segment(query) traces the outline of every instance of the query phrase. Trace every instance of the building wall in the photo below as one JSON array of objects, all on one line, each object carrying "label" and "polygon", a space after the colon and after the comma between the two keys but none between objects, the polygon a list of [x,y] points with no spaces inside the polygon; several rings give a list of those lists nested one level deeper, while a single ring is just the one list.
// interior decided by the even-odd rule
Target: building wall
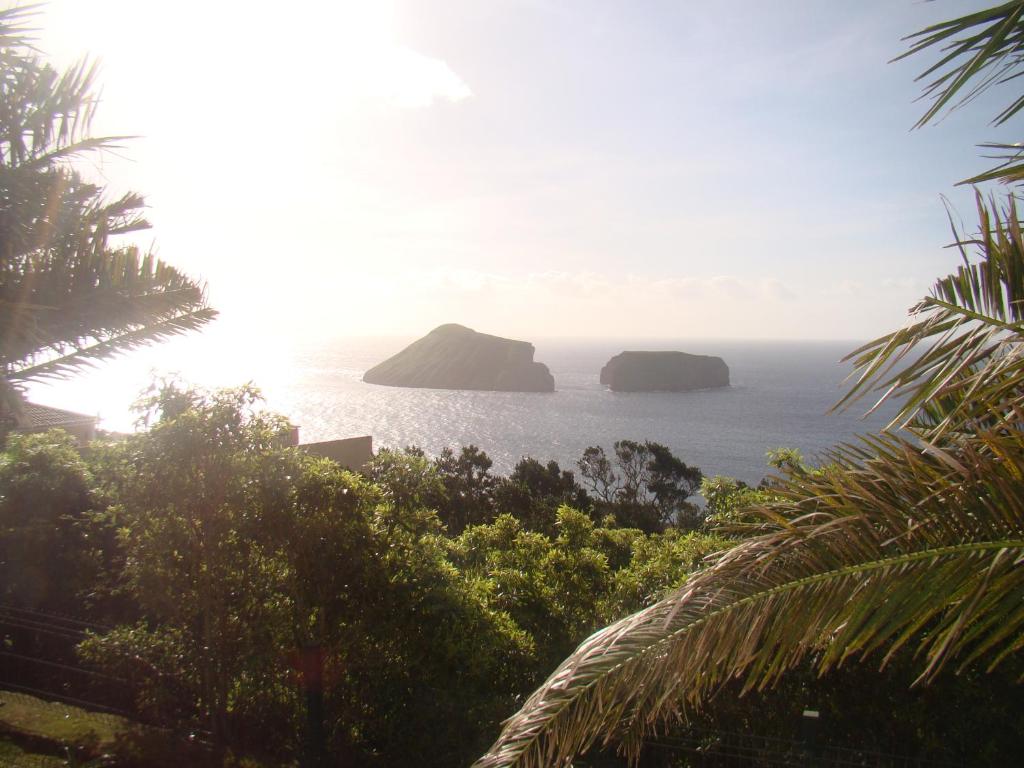
[{"label": "building wall", "polygon": [[372,436],[362,436],[358,437],[303,444],[297,446],[302,450],[314,455],[328,458],[351,470],[359,470],[373,458],[372,441]]}]

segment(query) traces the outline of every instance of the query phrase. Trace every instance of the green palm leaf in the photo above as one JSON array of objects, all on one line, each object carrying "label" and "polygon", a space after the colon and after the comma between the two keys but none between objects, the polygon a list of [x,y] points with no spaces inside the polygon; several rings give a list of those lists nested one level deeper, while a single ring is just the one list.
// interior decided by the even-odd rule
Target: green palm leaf
[{"label": "green palm leaf", "polygon": [[[926,69],[917,79],[925,82],[923,97],[933,102],[914,126],[922,127],[937,117],[943,109],[957,109],[991,88],[1006,85],[1022,75],[1021,65],[1024,60],[1024,2],[1016,0],[1001,5],[934,25],[908,37],[910,48],[896,60],[936,48],[942,52],[939,60]],[[1024,179],[1024,164],[1020,163],[1019,145],[985,144],[984,148],[1000,150],[1000,165],[960,183],[972,184],[996,180],[1008,183],[1017,183]],[[1024,95],[1016,95],[992,120],[997,125],[1005,123],[1024,109]]]},{"label": "green palm leaf", "polygon": [[106,200],[102,188],[85,180],[68,164],[82,153],[113,148],[126,137],[92,137],[88,135],[97,102],[93,94],[97,67],[84,60],[61,73],[35,59],[23,24],[31,9],[0,10],[0,171],[0,347],[0,374],[5,381],[0,400],[0,415],[17,409],[16,390],[28,380],[64,376],[119,352],[201,327],[216,316],[206,305],[205,287],[150,254],[141,255],[136,247],[112,247],[109,238],[145,229],[144,199],[134,192]]},{"label": "green palm leaf", "polygon": [[[969,101],[988,88],[1012,80],[1020,63],[1020,55],[1024,48],[1024,2],[1018,0],[931,26],[908,37],[910,49],[895,60],[905,58],[936,46],[942,46],[943,56],[916,79],[925,81],[925,96],[933,99],[933,103],[917,123],[917,128],[927,124],[946,106],[959,106]],[[1024,97],[1015,100],[996,117],[995,122],[1001,124],[1015,115],[1024,105]]]},{"label": "green palm leaf", "polygon": [[985,155],[990,159],[1002,161],[996,166],[990,170],[967,179],[959,183],[974,185],[990,181],[999,181],[1010,184],[1017,183],[1024,181],[1024,147],[1019,143],[1010,144],[993,142],[981,144],[981,149],[996,151],[994,155]]},{"label": "green palm leaf", "polygon": [[30,49],[32,45],[32,34],[35,30],[27,27],[25,22],[41,9],[41,4],[33,4],[0,10],[0,60],[5,63],[18,61],[22,57],[17,52],[21,50]]},{"label": "green palm leaf", "polygon": [[1014,198],[1010,196],[1002,212],[978,194],[979,233],[967,239],[954,233],[963,262],[956,272],[937,281],[930,294],[911,310],[911,320],[904,328],[875,340],[852,352],[846,359],[854,362],[857,380],[837,407],[843,407],[871,393],[878,395],[874,408],[891,397],[902,403],[890,426],[912,428],[933,443],[949,432],[967,432],[1012,417],[1022,405],[1021,377],[1024,367],[1021,343],[1024,337],[1024,239]]},{"label": "green palm leaf", "polygon": [[704,702],[725,683],[739,679],[746,690],[771,686],[796,665],[810,661],[823,673],[849,659],[878,654],[882,665],[906,645],[921,659],[921,680],[928,680],[953,659],[961,666],[982,661],[990,668],[1021,647],[1024,612],[1019,597],[1024,591],[1024,507],[1018,497],[1024,459],[1020,435],[995,433],[972,439],[954,454],[924,453],[898,437],[886,435],[836,453],[833,466],[821,475],[794,475],[780,490],[783,501],[761,509],[763,533],[722,554],[678,591],[648,609],[612,625],[585,641],[506,724],[503,733],[477,767],[563,765],[596,742],[613,743],[635,758],[645,737]]},{"label": "green palm leaf", "polygon": [[[851,660],[871,659],[882,666],[904,652],[918,663],[919,682],[927,682],[948,666],[994,668],[1024,648],[1024,351],[1024,238],[1013,196],[1002,207],[978,195],[978,234],[954,237],[963,263],[914,308],[907,326],[853,351],[856,381],[839,408],[871,393],[878,403],[897,396],[901,407],[891,426],[902,427],[836,450],[822,471],[794,470],[772,490],[778,500],[744,514],[750,538],[716,557],[680,589],[649,608],[599,631],[579,646],[513,716],[478,767],[563,765],[596,744],[613,745],[635,758],[645,738],[705,704],[722,686],[738,682],[743,691],[771,687],[793,667],[810,664],[822,674]],[[996,84],[1015,79],[1024,48],[1024,2],[1012,2],[932,27],[914,36],[909,54],[944,45],[943,57],[923,74],[932,103],[919,125]],[[1019,148],[1003,145],[1005,167],[987,177],[1014,180],[1019,172]],[[1013,100],[996,119],[1002,123],[1024,108],[1024,97]]]},{"label": "green palm leaf", "polygon": [[203,308],[187,313],[180,313],[161,321],[151,321],[136,330],[122,332],[99,341],[71,350],[64,354],[11,371],[7,377],[9,381],[16,384],[24,381],[66,378],[79,372],[83,368],[155,342],[200,329],[217,316],[213,309]]}]

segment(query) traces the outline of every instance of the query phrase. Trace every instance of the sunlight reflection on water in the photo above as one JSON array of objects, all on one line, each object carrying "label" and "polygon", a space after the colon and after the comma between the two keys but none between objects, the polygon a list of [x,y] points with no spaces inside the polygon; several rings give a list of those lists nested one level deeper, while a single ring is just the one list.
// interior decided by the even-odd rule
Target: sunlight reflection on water
[{"label": "sunlight reflection on water", "polygon": [[[410,339],[341,339],[316,349],[285,345],[222,327],[134,353],[66,382],[31,388],[33,400],[99,415],[105,428],[129,432],[134,420],[128,407],[157,372],[179,372],[186,380],[205,386],[230,386],[252,381],[262,389],[269,408],[283,413],[300,426],[303,442],[372,433],[376,447],[416,444],[435,454],[443,447],[474,443],[490,453],[499,471],[506,471],[523,455],[555,460],[570,468],[587,446],[599,444],[609,448],[616,439],[656,440],[670,446],[681,458],[711,474],[730,474],[754,483],[764,475],[764,451],[779,446],[798,447],[810,457],[854,435],[883,425],[885,413],[860,421],[862,408],[842,414],[825,413],[842,393],[841,382],[847,371],[835,362],[854,345],[842,342],[635,341],[547,340],[537,341],[536,359],[549,365],[556,380],[556,393],[503,393],[393,388],[362,383],[362,372],[402,348]],[[598,384],[599,369],[610,356],[625,349],[673,349],[722,356],[731,367],[731,388],[684,393],[611,393]]]}]

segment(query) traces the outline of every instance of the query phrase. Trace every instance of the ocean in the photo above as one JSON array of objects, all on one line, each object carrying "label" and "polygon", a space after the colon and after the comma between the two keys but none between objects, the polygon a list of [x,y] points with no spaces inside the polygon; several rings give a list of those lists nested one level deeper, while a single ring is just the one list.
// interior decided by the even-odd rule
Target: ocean
[{"label": "ocean", "polygon": [[[156,372],[176,371],[187,380],[210,386],[236,385],[251,380],[264,391],[268,407],[284,414],[299,426],[303,442],[370,434],[376,448],[416,445],[435,455],[447,446],[477,445],[489,454],[498,472],[507,472],[526,455],[572,468],[586,447],[599,445],[610,451],[616,439],[651,440],[665,444],[687,464],[698,466],[707,476],[722,474],[756,484],[767,472],[765,452],[778,447],[798,448],[812,463],[831,447],[882,427],[893,414],[892,406],[866,417],[867,399],[840,413],[828,412],[845,391],[844,379],[852,369],[838,362],[857,342],[539,339],[534,359],[548,365],[557,383],[555,393],[506,393],[392,388],[362,383],[362,372],[404,347],[411,339],[344,339],[302,348],[274,345],[273,350],[240,342],[227,343],[215,333],[177,341],[114,361],[68,381],[31,388],[33,400],[98,415],[107,429],[131,429],[130,403]],[[682,393],[612,393],[599,384],[599,370],[611,356],[623,350],[672,350],[721,356],[730,368],[731,387]]]}]

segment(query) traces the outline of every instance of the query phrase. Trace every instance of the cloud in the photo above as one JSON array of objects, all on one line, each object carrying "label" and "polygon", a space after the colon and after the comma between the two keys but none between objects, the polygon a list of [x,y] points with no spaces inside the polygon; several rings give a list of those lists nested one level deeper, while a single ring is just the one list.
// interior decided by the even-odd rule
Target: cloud
[{"label": "cloud", "polygon": [[687,277],[659,278],[630,274],[617,274],[589,271],[574,273],[554,270],[530,273],[521,277],[471,270],[449,270],[408,272],[403,278],[417,285],[441,286],[467,292],[475,292],[487,289],[541,291],[574,298],[612,298],[623,295],[672,298],[686,297],[716,300],[726,297],[741,299],[755,298],[767,301],[786,301],[797,295],[793,289],[777,278],[750,278],[724,275],[702,278]]},{"label": "cloud", "polygon": [[887,290],[894,290],[902,292],[914,291],[918,292],[923,296],[930,287],[931,281],[908,277],[900,277],[898,278],[885,278],[880,282],[881,287]]},{"label": "cloud", "polygon": [[[284,319],[278,316],[262,318],[276,332],[307,340],[334,336],[391,335],[415,338],[441,323],[458,322],[483,332],[525,339],[579,336],[610,338],[817,338],[868,339],[904,324],[906,310],[918,293],[904,297],[896,287],[885,288],[873,283],[848,281],[839,285],[822,275],[789,280],[772,275],[653,276],[626,272],[544,270],[520,273],[484,269],[431,267],[425,264],[417,268],[348,270],[334,278],[326,275],[314,285],[304,282],[293,290],[303,298]],[[253,311],[249,303],[232,308],[218,298],[225,315]]]},{"label": "cloud", "polygon": [[378,69],[376,75],[379,92],[388,104],[394,107],[412,109],[429,107],[438,101],[460,102],[474,95],[467,83],[442,60],[426,56],[404,46],[394,46],[383,54],[377,64]]},{"label": "cloud", "polygon": [[632,336],[725,335],[791,334],[790,328],[763,322],[753,329],[744,315],[749,311],[764,318],[784,316],[799,311],[791,299],[799,293],[775,278],[730,276],[661,278],[625,273],[597,272],[538,271],[518,275],[471,269],[425,269],[408,270],[367,280],[349,276],[351,310],[355,310],[360,297],[368,297],[362,311],[378,327],[388,324],[381,332],[414,334],[444,322],[460,322],[484,331],[531,336],[572,335]]}]

